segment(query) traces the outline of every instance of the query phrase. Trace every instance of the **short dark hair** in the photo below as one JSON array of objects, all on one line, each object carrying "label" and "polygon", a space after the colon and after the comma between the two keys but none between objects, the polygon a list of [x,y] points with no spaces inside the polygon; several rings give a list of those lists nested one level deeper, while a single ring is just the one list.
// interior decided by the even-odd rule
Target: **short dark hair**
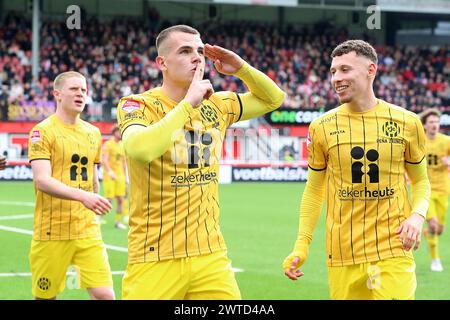
[{"label": "short dark hair", "polygon": [[111,132],[113,135],[116,131],[120,131],[119,127],[116,125],[114,125],[111,131]]},{"label": "short dark hair", "polygon": [[161,45],[168,37],[171,33],[176,32],[180,32],[192,34],[196,35],[200,35],[199,31],[192,27],[185,25],[176,25],[167,28],[161,31],[158,35],[156,39],[156,47],[159,53],[159,49]]},{"label": "short dark hair", "polygon": [[441,113],[438,109],[434,108],[425,109],[425,110],[419,114],[419,116],[423,125],[424,124],[427,122],[428,117],[433,115],[439,117],[441,116]]},{"label": "short dark hair", "polygon": [[331,58],[349,53],[354,51],[357,55],[366,57],[374,63],[377,64],[378,60],[376,51],[370,44],[365,41],[361,40],[348,40],[338,45],[331,53]]}]

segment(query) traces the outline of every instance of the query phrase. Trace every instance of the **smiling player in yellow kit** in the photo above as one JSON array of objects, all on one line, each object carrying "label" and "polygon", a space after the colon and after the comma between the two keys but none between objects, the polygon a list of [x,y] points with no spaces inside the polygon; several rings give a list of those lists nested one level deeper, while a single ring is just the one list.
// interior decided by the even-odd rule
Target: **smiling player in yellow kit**
[{"label": "smiling player in yellow kit", "polygon": [[[427,211],[430,188],[426,170],[424,130],[417,115],[404,109],[376,98],[373,91],[373,83],[377,69],[377,53],[371,45],[361,40],[349,40],[337,46],[332,53],[331,82],[342,104],[313,121],[309,127],[308,142],[308,177],[300,208],[299,231],[293,252],[283,261],[283,269],[288,278],[295,281],[304,274],[298,269],[306,260],[314,229],[321,211],[322,201],[326,200],[327,260],[330,294],[332,299],[414,299],[416,287],[415,266],[411,248],[417,249],[420,242],[422,225]],[[411,180],[412,192],[412,205],[408,199],[405,178],[405,171]]]}]

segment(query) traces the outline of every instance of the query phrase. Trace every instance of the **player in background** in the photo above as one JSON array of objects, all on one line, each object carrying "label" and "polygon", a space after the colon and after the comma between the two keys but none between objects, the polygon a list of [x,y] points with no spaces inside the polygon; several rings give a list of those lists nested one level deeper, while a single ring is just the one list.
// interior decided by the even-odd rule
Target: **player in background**
[{"label": "player in background", "polygon": [[[124,210],[124,199],[127,195],[127,186],[128,180],[126,177],[126,164],[125,155],[121,138],[120,129],[115,125],[112,130],[112,136],[109,140],[105,142],[102,148],[102,166],[104,170],[103,175],[103,187],[105,196],[111,203],[115,197],[117,205],[115,219],[115,227],[119,229],[127,229],[126,225],[122,223],[122,219],[127,225],[128,223],[127,219],[128,215],[125,216],[124,213],[128,213],[128,210]],[[99,216],[102,221],[101,216]]]},{"label": "player in background", "polygon": [[114,299],[113,283],[107,253],[101,237],[100,227],[94,216],[106,214],[111,208],[109,201],[98,194],[99,186],[96,167],[100,162],[101,136],[99,129],[79,118],[84,108],[87,95],[87,86],[85,77],[78,72],[70,71],[59,74],[55,79],[53,93],[57,105],[55,113],[35,126],[30,132],[29,141],[29,160],[32,167],[36,201],[33,236],[29,258],[32,276],[32,294],[37,299],[56,299],[57,295],[64,290],[68,265],[72,265],[79,273],[80,287],[87,289],[91,299]]},{"label": "player in background", "polygon": [[[222,152],[222,145],[227,127],[238,121],[254,118],[280,107],[286,95],[271,79],[248,64],[234,52],[214,45],[204,45],[197,30],[185,25],[177,25],[161,31],[156,40],[158,54],[156,61],[163,75],[163,85],[143,93],[124,97],[119,102],[117,119],[121,130],[129,170],[131,203],[129,241],[129,259],[122,286],[124,299],[240,299],[241,295],[236,282],[220,227],[219,195],[218,190],[219,162]],[[239,77],[249,89],[248,93],[221,92],[215,93],[209,80],[203,79],[205,67],[205,56],[210,59],[219,73]]]},{"label": "player in background", "polygon": [[430,108],[419,114],[426,133],[426,150],[428,174],[431,186],[430,202],[427,214],[427,222],[428,226],[424,230],[424,234],[427,241],[430,254],[432,259],[430,267],[432,271],[441,272],[443,269],[438,250],[439,236],[443,233],[448,206],[448,157],[450,154],[450,141],[449,137],[439,132],[440,126],[440,113],[438,109]]},{"label": "player in background", "polygon": [[[373,90],[373,83],[377,69],[377,53],[371,45],[361,40],[349,40],[337,46],[332,53],[331,82],[342,104],[312,122],[308,134],[308,178],[300,206],[299,231],[293,252],[284,260],[283,267],[286,276],[293,281],[304,275],[298,268],[307,260],[309,247],[324,199],[326,203],[327,253],[327,264],[331,299],[414,299],[416,287],[415,264],[411,250],[419,248],[422,226],[427,212],[430,188],[426,170],[425,147],[425,134],[419,118],[416,114],[377,98]],[[411,182],[412,192],[412,206],[409,201],[405,181],[405,170]]]}]

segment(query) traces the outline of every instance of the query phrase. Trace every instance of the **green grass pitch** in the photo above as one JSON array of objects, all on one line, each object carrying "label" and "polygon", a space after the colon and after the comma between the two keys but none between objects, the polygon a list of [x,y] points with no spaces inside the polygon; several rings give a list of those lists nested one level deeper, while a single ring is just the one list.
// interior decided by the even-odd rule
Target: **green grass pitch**
[{"label": "green grass pitch", "polygon": [[[236,276],[244,299],[276,299],[329,299],[325,261],[325,234],[324,215],[322,215],[315,233],[308,260],[302,269],[306,275],[296,282],[292,282],[283,275],[281,263],[293,246],[297,234],[299,201],[304,187],[304,183],[235,183],[220,186],[221,225],[234,268],[243,269]],[[0,299],[32,299],[28,258],[31,236],[22,230],[31,231],[34,195],[32,182],[1,182],[0,184]],[[450,299],[450,287],[447,282],[450,277],[450,232],[446,231],[440,239],[440,252],[445,272],[433,273],[429,271],[430,260],[424,238],[419,250],[415,252],[418,284],[416,299]],[[113,225],[114,214],[110,213],[105,220],[109,222],[101,227],[105,244],[121,247],[127,247],[127,231],[115,229]],[[108,250],[109,260],[113,271],[118,272],[113,276],[116,298],[121,299],[121,271],[125,270],[127,257],[126,251]],[[60,295],[60,299],[88,299],[87,291],[68,288]]]}]

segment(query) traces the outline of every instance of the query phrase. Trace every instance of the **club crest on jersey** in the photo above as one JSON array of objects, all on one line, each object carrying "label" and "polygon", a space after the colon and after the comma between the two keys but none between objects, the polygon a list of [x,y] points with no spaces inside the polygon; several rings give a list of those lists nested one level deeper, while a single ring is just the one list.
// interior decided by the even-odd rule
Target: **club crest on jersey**
[{"label": "club crest on jersey", "polygon": [[209,122],[214,123],[216,123],[218,119],[218,116],[216,110],[210,106],[208,105],[202,104],[200,108],[200,112],[202,116],[202,118]]},{"label": "club crest on jersey", "polygon": [[387,137],[393,138],[397,137],[400,133],[400,129],[399,125],[395,122],[391,121],[388,121],[384,123],[382,127],[382,130]]},{"label": "club crest on jersey", "polygon": [[131,113],[135,111],[140,109],[140,102],[133,100],[126,100],[122,107],[122,110],[128,113]]},{"label": "club crest on jersey", "polygon": [[40,136],[40,131],[38,130],[34,130],[31,135],[31,140],[33,144],[39,141],[40,141],[41,135]]}]

